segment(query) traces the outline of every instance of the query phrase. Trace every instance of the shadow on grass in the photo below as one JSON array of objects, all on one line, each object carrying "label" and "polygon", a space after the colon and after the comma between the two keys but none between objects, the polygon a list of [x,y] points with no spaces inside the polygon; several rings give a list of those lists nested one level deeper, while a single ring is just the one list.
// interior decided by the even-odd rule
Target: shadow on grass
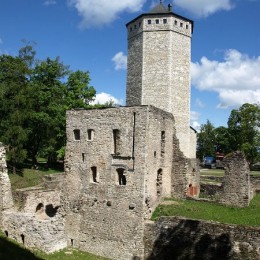
[{"label": "shadow on grass", "polygon": [[3,237],[0,237],[0,259],[4,259],[21,260],[42,260],[42,258],[40,258],[34,255],[33,253],[26,249],[19,246],[14,243]]}]

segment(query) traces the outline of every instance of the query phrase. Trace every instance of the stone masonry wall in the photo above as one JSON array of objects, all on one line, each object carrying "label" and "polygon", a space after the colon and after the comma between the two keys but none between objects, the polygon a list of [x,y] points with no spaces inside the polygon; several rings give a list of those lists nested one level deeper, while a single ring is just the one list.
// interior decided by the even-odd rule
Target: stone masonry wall
[{"label": "stone masonry wall", "polygon": [[251,227],[232,225],[227,225],[213,222],[201,221],[175,217],[163,217],[155,222],[150,221],[146,223],[144,240],[145,244],[145,259],[151,260],[164,259],[231,259],[242,260],[246,259],[251,260],[260,259],[260,227]]},{"label": "stone masonry wall", "polygon": [[6,211],[12,210],[13,208],[13,202],[11,189],[11,185],[8,174],[6,162],[6,154],[5,147],[0,142],[0,229],[2,226],[3,216],[3,212]]},{"label": "stone masonry wall", "polygon": [[171,195],[171,172],[173,152],[174,122],[173,115],[152,106],[140,106],[136,107],[126,107],[91,110],[67,111],[67,141],[65,171],[65,181],[62,194],[62,202],[64,206],[65,222],[65,230],[70,244],[80,249],[115,259],[130,259],[143,256],[143,243],[144,219],[149,217],[161,198]]},{"label": "stone masonry wall", "polygon": [[220,197],[219,201],[224,204],[229,205],[240,207],[244,207],[248,206],[253,196],[250,183],[250,171],[249,166],[243,153],[238,151],[228,155],[224,158],[223,162],[225,166],[225,173],[222,184],[223,188]]},{"label": "stone masonry wall", "polygon": [[[127,26],[128,32],[128,65],[127,88],[127,105],[153,105],[173,114],[176,122],[176,132],[177,136],[180,141],[180,148],[188,158],[195,153],[189,151],[196,148],[190,146],[190,130],[189,126],[190,122],[190,67],[191,45],[191,22],[171,13],[164,14],[147,14],[135,20]],[[141,100],[132,93],[141,94]],[[137,69],[143,73],[137,77]],[[136,46],[142,46],[142,53],[139,53],[141,49]],[[136,78],[138,84],[132,80]]]}]

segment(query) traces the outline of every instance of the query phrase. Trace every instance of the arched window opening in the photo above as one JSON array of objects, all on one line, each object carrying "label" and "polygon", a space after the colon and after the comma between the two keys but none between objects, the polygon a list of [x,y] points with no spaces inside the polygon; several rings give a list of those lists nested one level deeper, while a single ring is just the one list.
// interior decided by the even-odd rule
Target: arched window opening
[{"label": "arched window opening", "polygon": [[37,212],[41,211],[44,207],[44,204],[43,203],[39,203],[36,207],[36,212]]},{"label": "arched window opening", "polygon": [[46,215],[48,215],[50,217],[54,217],[56,214],[58,210],[59,206],[53,207],[53,204],[50,204],[46,205],[45,211]]}]

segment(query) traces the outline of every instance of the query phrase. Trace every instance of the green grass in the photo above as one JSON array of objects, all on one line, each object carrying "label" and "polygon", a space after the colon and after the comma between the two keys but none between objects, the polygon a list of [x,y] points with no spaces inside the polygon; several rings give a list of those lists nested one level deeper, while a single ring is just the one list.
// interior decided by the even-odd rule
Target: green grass
[{"label": "green grass", "polygon": [[18,171],[18,174],[9,173],[9,176],[13,190],[31,187],[38,185],[42,182],[42,179],[44,175],[57,173],[62,172],[62,171],[56,168],[46,168],[42,166],[44,165],[40,165],[38,169],[23,168],[23,169]]},{"label": "green grass", "polygon": [[105,258],[97,256],[84,252],[79,251],[74,249],[68,249],[64,250],[51,254],[46,254],[42,252],[39,251],[29,250],[20,245],[14,241],[10,239],[7,239],[1,232],[0,234],[0,259],[6,260],[10,259],[15,260],[34,260],[38,259],[55,260],[75,260],[73,259],[82,260],[105,260],[108,258]]},{"label": "green grass", "polygon": [[[202,176],[210,176],[223,177],[225,173],[226,172],[222,169],[204,169],[204,168],[200,170],[201,177]],[[260,171],[252,171],[249,173],[253,176],[257,176],[255,177],[259,176],[260,178]]]},{"label": "green grass", "polygon": [[257,194],[251,202],[249,207],[245,208],[237,208],[224,206],[216,203],[198,201],[190,200],[185,200],[169,199],[175,202],[173,205],[159,205],[156,209],[152,216],[152,220],[155,220],[161,216],[175,216],[186,217],[192,219],[210,220],[215,221],[222,223],[234,224],[252,226],[260,226],[260,194]]}]

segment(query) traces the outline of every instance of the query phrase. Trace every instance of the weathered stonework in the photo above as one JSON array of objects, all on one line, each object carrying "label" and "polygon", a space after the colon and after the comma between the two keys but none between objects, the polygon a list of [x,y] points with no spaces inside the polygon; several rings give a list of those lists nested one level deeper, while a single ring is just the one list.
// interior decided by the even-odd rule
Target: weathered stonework
[{"label": "weathered stonework", "polygon": [[[138,107],[130,107],[110,108],[99,110],[76,110],[67,112],[67,141],[65,170],[66,174],[62,198],[64,206],[66,225],[65,231],[69,241],[76,247],[96,254],[100,254],[115,259],[131,259],[138,256],[142,258],[144,249],[143,242],[144,220],[150,217],[153,211],[163,197],[169,197],[172,193],[172,186],[177,187],[174,193],[184,197],[188,191],[188,177],[193,186],[198,186],[197,174],[189,175],[189,162],[183,155],[179,148],[175,132],[173,116],[169,113],[152,106],[140,106]],[[181,180],[177,184],[172,171],[174,167],[174,151],[179,154],[179,160],[183,160],[186,166],[178,174]]]},{"label": "weathered stonework", "polygon": [[161,4],[149,13],[143,14],[127,24],[128,38],[128,51],[126,104],[129,106],[138,105],[153,105],[173,114],[176,122],[176,135],[179,140],[181,150],[187,158],[196,158],[194,154],[196,150],[193,142],[190,142],[194,133],[190,133],[190,72],[191,50],[191,41],[193,26],[193,21],[169,11]]},{"label": "weathered stonework", "polygon": [[251,260],[260,259],[260,227],[250,227],[234,225],[230,225],[198,220],[193,220],[175,217],[163,217],[154,222],[150,221],[146,223],[144,236],[145,250],[145,259],[151,260],[164,259],[231,259],[242,260],[246,259]]},{"label": "weathered stonework", "polygon": [[3,214],[5,211],[9,211],[13,209],[13,202],[11,190],[11,184],[9,179],[8,174],[7,168],[5,155],[6,155],[5,147],[0,143],[0,227],[2,227],[3,215]]},{"label": "weathered stonework", "polygon": [[253,196],[253,194],[250,183],[250,171],[249,166],[244,154],[238,151],[226,156],[223,161],[225,168],[225,175],[223,179],[223,186],[219,201],[223,204],[235,206],[240,207],[244,207],[248,206]]}]

